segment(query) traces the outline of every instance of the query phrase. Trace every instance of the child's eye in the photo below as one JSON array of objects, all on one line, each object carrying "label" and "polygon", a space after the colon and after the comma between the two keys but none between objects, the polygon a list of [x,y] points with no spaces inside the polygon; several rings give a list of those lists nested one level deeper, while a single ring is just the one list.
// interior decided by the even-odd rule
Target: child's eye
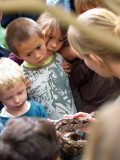
[{"label": "child's eye", "polygon": [[19,95],[23,93],[24,90],[20,91],[18,93]]},{"label": "child's eye", "polygon": [[31,56],[31,53],[29,53],[28,52],[27,57]]},{"label": "child's eye", "polygon": [[59,39],[59,42],[63,42],[65,40],[63,39]]},{"label": "child's eye", "polygon": [[9,100],[13,98],[11,97],[8,97],[4,99]]},{"label": "child's eye", "polygon": [[53,36],[50,36],[49,39],[53,39]]},{"label": "child's eye", "polygon": [[41,47],[42,46],[38,46],[37,49],[39,50]]}]

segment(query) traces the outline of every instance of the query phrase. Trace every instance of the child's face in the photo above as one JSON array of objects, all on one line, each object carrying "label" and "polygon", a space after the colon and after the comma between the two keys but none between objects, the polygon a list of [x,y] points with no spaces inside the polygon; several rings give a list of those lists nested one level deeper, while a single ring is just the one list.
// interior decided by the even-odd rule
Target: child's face
[{"label": "child's face", "polygon": [[50,30],[46,33],[45,37],[45,41],[47,46],[47,52],[49,55],[53,55],[51,54],[55,53],[62,48],[64,41],[62,34],[60,30],[60,28],[55,28],[57,29],[53,29],[53,31],[50,31]]},{"label": "child's face", "polygon": [[45,43],[45,42],[36,32],[31,38],[25,41],[24,42],[17,45],[16,44],[16,49],[17,47],[19,57],[21,58],[31,65],[39,66],[43,64],[48,58],[47,49]]},{"label": "child's face", "polygon": [[9,89],[3,88],[1,88],[0,94],[0,96],[1,94],[0,99],[7,108],[7,109],[15,111],[19,110],[23,110],[22,109],[24,106],[27,99],[27,95],[26,86],[24,82],[22,81],[24,80],[18,80],[15,85],[15,86]]}]

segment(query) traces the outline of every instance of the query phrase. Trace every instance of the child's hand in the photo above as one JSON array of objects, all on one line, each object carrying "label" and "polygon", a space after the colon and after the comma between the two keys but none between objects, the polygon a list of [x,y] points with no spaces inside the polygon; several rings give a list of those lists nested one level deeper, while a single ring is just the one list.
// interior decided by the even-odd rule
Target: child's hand
[{"label": "child's hand", "polygon": [[[80,118],[88,117],[88,120],[93,123],[94,122],[96,122],[96,119],[92,118],[90,114],[82,112],[79,112],[73,115],[65,115],[64,118],[73,118],[82,117]],[[84,126],[86,127],[78,127],[76,128],[86,133],[90,133],[90,127],[88,126]]]},{"label": "child's hand", "polygon": [[69,77],[72,69],[72,64],[68,62],[63,62],[61,65],[64,70],[68,75]]}]

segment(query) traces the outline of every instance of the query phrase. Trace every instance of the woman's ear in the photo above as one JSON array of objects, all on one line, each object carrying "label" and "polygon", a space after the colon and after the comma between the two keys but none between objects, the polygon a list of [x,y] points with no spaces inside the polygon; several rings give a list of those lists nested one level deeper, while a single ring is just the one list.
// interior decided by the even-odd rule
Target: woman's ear
[{"label": "woman's ear", "polygon": [[101,62],[98,58],[98,57],[93,54],[90,54],[89,57],[100,66],[103,64]]}]

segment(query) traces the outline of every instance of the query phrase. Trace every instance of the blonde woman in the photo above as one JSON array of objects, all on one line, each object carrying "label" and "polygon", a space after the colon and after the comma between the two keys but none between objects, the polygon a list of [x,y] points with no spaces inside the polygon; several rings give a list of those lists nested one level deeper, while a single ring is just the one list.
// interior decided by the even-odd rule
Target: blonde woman
[{"label": "blonde woman", "polygon": [[[68,30],[68,36],[69,42],[74,51],[79,54],[79,58],[82,59],[89,68],[97,73],[102,76],[107,78],[110,77],[115,77],[120,78],[120,53],[109,45],[106,45],[88,36],[87,33],[85,33],[83,34],[82,30],[80,31],[76,28],[72,26],[70,26]],[[108,31],[113,34],[114,37],[119,39],[120,37],[120,18],[110,11],[106,10],[108,9],[96,8],[96,9],[92,9],[84,13],[78,17],[77,21],[81,21],[86,24],[86,26],[94,27],[95,28],[99,29],[99,31]],[[77,113],[77,114],[72,117],[85,116],[89,114],[84,113]],[[119,96],[118,99],[116,103],[119,103],[119,98],[120,100]]]}]

